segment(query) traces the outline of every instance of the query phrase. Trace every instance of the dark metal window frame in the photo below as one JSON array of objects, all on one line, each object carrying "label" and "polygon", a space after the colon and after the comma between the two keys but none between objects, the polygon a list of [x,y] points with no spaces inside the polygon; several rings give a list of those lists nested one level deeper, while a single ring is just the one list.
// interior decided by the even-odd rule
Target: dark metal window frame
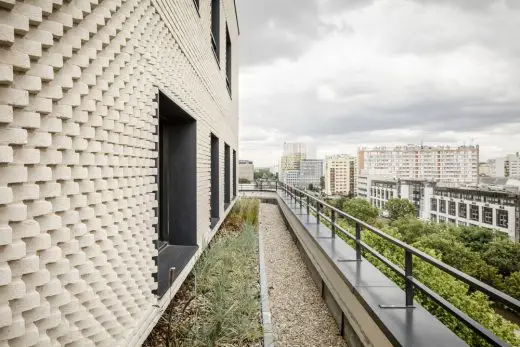
[{"label": "dark metal window frame", "polygon": [[501,209],[497,209],[496,212],[496,218],[497,220],[496,225],[500,227],[507,228],[508,228],[509,216],[509,212],[506,210]]},{"label": "dark metal window frame", "polygon": [[467,204],[462,202],[459,202],[458,207],[458,213],[459,217],[463,218],[467,218],[468,213],[467,210]]},{"label": "dark metal window frame", "polygon": [[479,221],[480,213],[480,209],[478,205],[470,205],[470,219],[474,221]]},{"label": "dark metal window frame", "polygon": [[493,208],[484,206],[482,209],[483,219],[483,223],[491,225],[493,225]]},{"label": "dark metal window frame", "polygon": [[457,215],[456,206],[456,202],[454,201],[448,201],[448,214],[452,216],[456,216]]},{"label": "dark metal window frame", "polygon": [[440,199],[439,202],[439,212],[444,213],[446,213],[446,200]]},{"label": "dark metal window frame", "polygon": [[431,210],[433,211],[437,211],[438,207],[437,200],[436,198],[431,198]]},{"label": "dark metal window frame", "polygon": [[226,85],[230,96],[232,97],[232,45],[228,27],[228,26],[226,22]]}]

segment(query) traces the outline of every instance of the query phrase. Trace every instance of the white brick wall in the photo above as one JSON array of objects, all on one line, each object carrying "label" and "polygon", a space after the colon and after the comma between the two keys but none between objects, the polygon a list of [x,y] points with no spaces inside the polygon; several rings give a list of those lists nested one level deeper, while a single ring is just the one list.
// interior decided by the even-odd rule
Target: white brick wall
[{"label": "white brick wall", "polygon": [[[221,159],[221,202],[223,198],[224,141],[237,150],[238,127],[237,108],[237,51],[238,31],[233,0],[221,0],[221,58],[218,66],[210,45],[210,0],[201,0],[200,16],[191,0],[0,0],[0,346],[104,346],[139,344],[170,298],[160,301],[151,293],[156,287],[152,274],[157,270],[153,258],[157,253],[154,246],[156,215],[155,184],[156,108],[155,95],[159,88],[197,120],[198,240],[202,247],[209,239],[210,131],[219,136]],[[225,82],[225,28],[227,22],[233,46],[233,99],[229,96]],[[179,278],[186,276],[189,267]]]}]

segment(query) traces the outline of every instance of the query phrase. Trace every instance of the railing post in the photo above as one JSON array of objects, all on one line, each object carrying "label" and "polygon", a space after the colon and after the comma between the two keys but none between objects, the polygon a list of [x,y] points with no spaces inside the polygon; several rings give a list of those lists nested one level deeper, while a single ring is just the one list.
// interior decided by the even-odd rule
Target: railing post
[{"label": "railing post", "polygon": [[302,202],[303,193],[299,193],[300,210],[300,213],[303,207],[303,200]]},{"label": "railing post", "polygon": [[413,275],[413,257],[412,253],[408,250],[406,248],[405,253],[405,277],[406,275],[405,282],[406,302],[406,306],[409,307],[413,307],[414,290],[413,281],[412,283]]},{"label": "railing post", "polygon": [[331,212],[331,227],[332,235],[331,235],[334,239],[336,232],[336,213],[334,209],[332,209]]},{"label": "railing post", "polygon": [[307,214],[309,217],[310,213],[310,199],[308,195],[307,196],[306,200],[307,202],[307,207],[306,205],[307,210]]},{"label": "railing post", "polygon": [[317,199],[316,201],[316,203],[317,209],[316,207],[317,213],[317,217],[316,215],[318,225],[320,222],[320,203]]},{"label": "railing post", "polygon": [[275,190],[277,193],[278,189],[278,181],[275,181]]},{"label": "railing post", "polygon": [[361,226],[359,222],[356,222],[356,229],[355,233],[356,243],[356,261],[361,261]]}]

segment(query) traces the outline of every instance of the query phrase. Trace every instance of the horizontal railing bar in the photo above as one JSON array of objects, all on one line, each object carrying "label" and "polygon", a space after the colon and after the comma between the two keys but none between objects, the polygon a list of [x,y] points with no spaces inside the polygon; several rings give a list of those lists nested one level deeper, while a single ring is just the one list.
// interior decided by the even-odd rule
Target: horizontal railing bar
[{"label": "horizontal railing bar", "polygon": [[414,255],[460,280],[489,296],[489,297],[510,307],[520,312],[520,301],[502,292],[455,268],[443,263],[427,254],[403,242],[364,222],[325,202],[320,200],[309,194],[296,188],[291,188],[315,201],[319,202],[323,206],[333,210],[341,216],[349,220],[360,224],[363,228],[372,232],[397,246],[410,252]]},{"label": "horizontal railing bar", "polygon": [[503,341],[487,329],[450,303],[441,296],[429,288],[421,282],[413,278],[412,280],[414,287],[418,289],[431,299],[436,303],[445,309],[449,312],[454,316],[460,320],[468,327],[479,334],[483,338],[488,342],[498,346],[510,346],[509,344]]}]

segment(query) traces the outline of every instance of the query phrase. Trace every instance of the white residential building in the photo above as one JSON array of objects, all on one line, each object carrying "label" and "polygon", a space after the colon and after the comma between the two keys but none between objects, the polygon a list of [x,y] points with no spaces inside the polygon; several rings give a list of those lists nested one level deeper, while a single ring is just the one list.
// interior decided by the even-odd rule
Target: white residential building
[{"label": "white residential building", "polygon": [[380,209],[384,209],[386,202],[393,198],[400,198],[409,200],[416,207],[417,217],[435,222],[456,224],[462,226],[475,226],[498,230],[507,234],[511,240],[519,241],[520,231],[520,181],[510,180],[504,180],[501,185],[460,186],[425,180],[400,179],[369,176],[361,178],[365,185],[358,187],[358,196],[365,198],[374,206]]},{"label": "white residential building", "polygon": [[372,176],[387,176],[399,178],[429,179],[439,181],[447,181],[463,183],[478,183],[479,146],[461,146],[457,147],[443,146],[438,146],[434,147],[419,145],[409,145],[407,146],[399,146],[391,148],[386,147],[364,148],[360,148],[358,152],[358,162],[360,175]]},{"label": "white residential building", "polygon": [[490,177],[513,177],[520,178],[520,153],[517,152],[516,154],[511,154],[504,157],[497,158],[487,161],[490,168]]},{"label": "white residential building", "polygon": [[280,177],[282,181],[288,184],[301,189],[307,189],[311,185],[315,188],[320,188],[321,177],[323,176],[323,160],[317,159],[305,159],[300,161],[299,168],[298,170],[286,170],[282,172]]},{"label": "white residential building", "polygon": [[300,162],[305,159],[314,159],[315,157],[314,149],[309,144],[303,143],[289,143],[285,142],[283,146],[283,154],[280,161],[280,173],[283,173],[285,171],[300,170]]},{"label": "white residential building", "polygon": [[1,32],[0,163],[0,346],[141,346],[230,210],[237,194],[238,104],[238,74],[239,31],[234,0],[206,1],[138,0],[112,1],[84,0],[45,0],[19,1],[0,1]]},{"label": "white residential building", "polygon": [[254,165],[253,161],[247,160],[239,160],[238,165],[238,176],[239,180],[253,182],[254,180]]},{"label": "white residential building", "polygon": [[350,195],[356,193],[358,171],[356,158],[345,154],[341,155],[331,156],[325,159],[324,179],[325,181],[325,194],[330,196],[337,195]]}]

